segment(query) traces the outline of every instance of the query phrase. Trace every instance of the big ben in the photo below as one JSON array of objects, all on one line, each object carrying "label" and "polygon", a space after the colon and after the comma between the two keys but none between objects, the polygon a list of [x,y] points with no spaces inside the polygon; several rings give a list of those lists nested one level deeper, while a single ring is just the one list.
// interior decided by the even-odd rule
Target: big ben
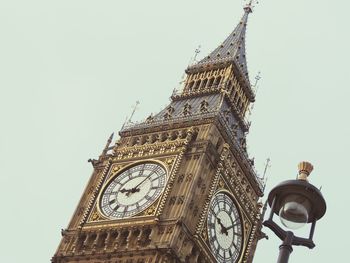
[{"label": "big ben", "polygon": [[140,123],[125,125],[119,133],[120,138],[114,142],[111,135],[99,159],[91,161],[94,169],[91,177],[68,226],[62,233],[62,239],[55,254],[52,259],[52,263],[100,263],[215,262],[225,263],[252,262],[261,227],[259,199],[263,196],[263,184],[255,172],[252,159],[248,156],[246,146],[246,135],[250,128],[245,117],[250,106],[256,99],[249,79],[245,51],[245,37],[248,18],[252,10],[252,1],[244,9],[243,16],[232,32],[215,50],[198,62],[189,66],[185,71],[186,75],[183,89],[172,94],[170,104],[158,113],[150,116]]}]

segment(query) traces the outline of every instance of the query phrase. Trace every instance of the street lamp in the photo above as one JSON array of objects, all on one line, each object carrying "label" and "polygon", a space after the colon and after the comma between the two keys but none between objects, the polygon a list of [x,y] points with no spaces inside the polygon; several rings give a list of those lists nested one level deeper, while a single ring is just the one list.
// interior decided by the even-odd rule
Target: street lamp
[{"label": "street lamp", "polygon": [[[309,183],[307,179],[313,169],[312,163],[302,162],[298,165],[299,170],[299,174],[296,180],[289,180],[281,183],[271,190],[268,197],[268,203],[271,208],[271,211],[268,219],[262,223],[263,225],[271,229],[283,242],[280,246],[280,250],[277,263],[287,263],[290,255],[293,250],[292,245],[305,246],[311,249],[315,247],[313,240],[313,237],[315,229],[316,221],[323,217],[326,211],[326,203],[319,189]],[[308,223],[311,223],[309,237],[306,238],[295,236],[293,232],[284,230],[272,220],[275,213],[279,216],[282,224],[289,229],[293,230],[301,227]]]}]

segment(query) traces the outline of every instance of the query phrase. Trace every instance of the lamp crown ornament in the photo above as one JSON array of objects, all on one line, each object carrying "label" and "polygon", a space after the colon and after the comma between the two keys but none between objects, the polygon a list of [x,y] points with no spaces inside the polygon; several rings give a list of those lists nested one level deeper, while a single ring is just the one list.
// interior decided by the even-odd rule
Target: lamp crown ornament
[{"label": "lamp crown ornament", "polygon": [[299,171],[297,179],[300,180],[308,181],[308,177],[311,173],[313,170],[313,165],[309,162],[303,161],[298,164],[298,169]]}]

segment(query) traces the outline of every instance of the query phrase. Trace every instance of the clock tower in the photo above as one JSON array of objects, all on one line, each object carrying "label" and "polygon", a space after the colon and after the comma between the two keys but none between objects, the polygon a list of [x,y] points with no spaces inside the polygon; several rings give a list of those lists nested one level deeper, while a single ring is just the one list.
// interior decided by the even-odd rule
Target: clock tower
[{"label": "clock tower", "polygon": [[252,10],[252,3],[245,7],[242,19],[225,41],[206,57],[186,69],[186,78],[182,90],[173,93],[170,104],[160,112],[139,123],[125,125],[119,133],[120,139],[113,143],[113,137],[109,138],[106,146],[98,160],[90,160],[94,169],[91,177],[68,226],[62,233],[62,239],[55,254],[52,259],[52,263],[132,263],[185,262],[194,263],[215,262],[226,263],[251,262],[260,234],[261,227],[259,198],[263,196],[263,186],[254,169],[253,160],[248,157],[246,146],[246,135],[249,129],[245,116],[251,103],[256,99],[249,80],[245,52],[245,36],[248,17]]}]

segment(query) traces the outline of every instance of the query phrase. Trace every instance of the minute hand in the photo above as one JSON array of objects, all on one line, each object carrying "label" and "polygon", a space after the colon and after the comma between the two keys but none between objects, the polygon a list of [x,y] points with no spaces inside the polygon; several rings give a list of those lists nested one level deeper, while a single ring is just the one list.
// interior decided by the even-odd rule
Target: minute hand
[{"label": "minute hand", "polygon": [[147,180],[150,176],[154,174],[154,172],[152,172],[146,177],[144,177],[146,178],[139,183],[139,184],[132,188],[135,189],[136,189]]},{"label": "minute hand", "polygon": [[238,220],[236,219],[231,226],[227,227],[226,230],[228,230],[238,225],[240,223],[235,222]]},{"label": "minute hand", "polygon": [[234,225],[230,225],[232,226],[226,228],[226,230],[228,230],[234,227]]}]

